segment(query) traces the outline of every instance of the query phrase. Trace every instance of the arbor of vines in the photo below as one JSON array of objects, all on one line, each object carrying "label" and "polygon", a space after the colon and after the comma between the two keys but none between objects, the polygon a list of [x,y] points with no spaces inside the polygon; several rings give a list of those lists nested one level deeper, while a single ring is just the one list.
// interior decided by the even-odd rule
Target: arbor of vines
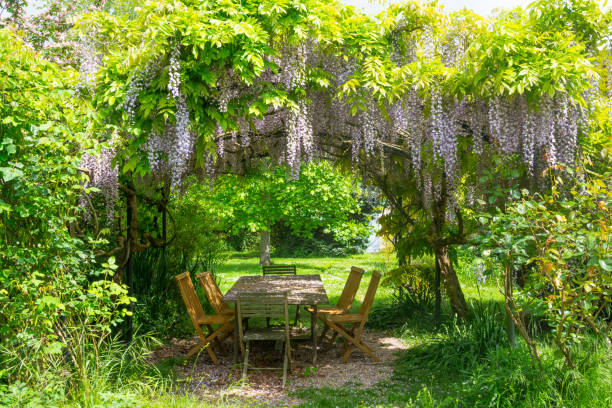
[{"label": "arbor of vines", "polygon": [[[299,177],[301,162],[319,158],[344,162],[383,190],[408,232],[404,248],[436,254],[453,311],[463,317],[469,313],[451,260],[453,246],[466,241],[463,209],[482,196],[481,173],[504,167],[516,168],[524,179],[542,186],[536,175],[546,168],[562,164],[574,166],[589,117],[591,97],[597,90],[599,68],[592,57],[601,52],[598,47],[606,20],[595,2],[575,1],[576,9],[563,9],[565,2],[542,1],[528,10],[514,9],[487,20],[466,11],[446,15],[435,4],[410,2],[393,5],[374,19],[334,1],[304,0],[215,1],[161,0],[144,4],[131,19],[97,11],[80,20],[85,50],[91,50],[82,67],[81,94],[92,96],[108,146],[99,156],[85,156],[82,165],[105,197],[110,226],[121,222],[113,212],[120,190],[126,195],[132,219],[126,235],[111,252],[127,258],[130,253],[159,243],[149,235],[137,233],[137,201],[161,186],[164,201],[171,192],[180,192],[188,176],[195,174],[212,179],[221,172],[244,173],[260,158],[289,165],[291,177]],[[585,7],[598,18],[567,20],[585,14],[578,6]]]}]

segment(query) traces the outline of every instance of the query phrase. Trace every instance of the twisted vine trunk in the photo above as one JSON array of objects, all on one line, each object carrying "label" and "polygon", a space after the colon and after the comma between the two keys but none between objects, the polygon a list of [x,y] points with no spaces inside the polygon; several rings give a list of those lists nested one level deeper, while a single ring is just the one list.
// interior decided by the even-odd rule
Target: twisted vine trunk
[{"label": "twisted vine trunk", "polygon": [[449,253],[451,245],[463,243],[465,239],[463,231],[463,219],[460,210],[456,209],[457,223],[457,232],[451,237],[445,227],[447,222],[446,216],[449,197],[446,185],[446,176],[443,174],[440,197],[432,204],[432,219],[431,232],[429,243],[433,248],[450,303],[452,312],[462,319],[469,317],[470,313],[455,270],[452,264]]},{"label": "twisted vine trunk", "polygon": [[452,311],[459,317],[464,319],[468,317],[470,313],[456,273],[450,259],[449,252],[449,247],[446,245],[434,247],[435,254],[438,260],[441,273],[449,299]]},{"label": "twisted vine trunk", "polygon": [[[271,239],[270,237],[271,223],[269,217],[266,221],[266,227],[260,231],[260,265],[271,265],[270,252],[270,243]],[[263,193],[263,197],[268,207],[271,200],[270,192],[266,190]],[[267,172],[269,169],[269,164],[267,163],[265,167]]]}]

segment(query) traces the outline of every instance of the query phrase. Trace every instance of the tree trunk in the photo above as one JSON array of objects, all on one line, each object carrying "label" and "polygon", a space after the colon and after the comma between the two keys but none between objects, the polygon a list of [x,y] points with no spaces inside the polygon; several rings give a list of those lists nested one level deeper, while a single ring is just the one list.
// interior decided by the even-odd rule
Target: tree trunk
[{"label": "tree trunk", "polygon": [[267,225],[267,229],[260,231],[260,265],[270,265],[271,261],[270,260],[270,224],[268,221]]},{"label": "tree trunk", "polygon": [[450,259],[448,250],[448,246],[443,246],[434,248],[436,257],[438,260],[441,274],[444,279],[446,290],[449,298],[452,311],[460,318],[467,318],[470,313],[457,276]]},{"label": "tree trunk", "polygon": [[441,316],[441,293],[440,288],[441,276],[440,263],[436,255],[435,260],[435,289],[435,321],[438,326],[439,325]]}]

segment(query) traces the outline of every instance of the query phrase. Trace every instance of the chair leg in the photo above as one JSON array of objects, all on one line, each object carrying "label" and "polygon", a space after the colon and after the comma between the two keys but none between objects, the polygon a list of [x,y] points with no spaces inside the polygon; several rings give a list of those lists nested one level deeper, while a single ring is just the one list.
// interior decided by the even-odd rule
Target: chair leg
[{"label": "chair leg", "polygon": [[218,366],[220,364],[210,344],[205,348],[214,364]]},{"label": "chair leg", "polygon": [[201,342],[198,343],[190,349],[186,356],[186,359],[188,359],[198,352],[199,352],[200,349],[206,345],[206,343],[201,341]]},{"label": "chair leg", "polygon": [[[342,354],[346,352],[348,346],[349,347],[350,345],[346,338],[341,349],[338,353],[338,357],[342,355]],[[348,334],[351,336],[354,336],[354,331],[357,325],[358,324],[354,323],[353,324],[350,330],[348,330]],[[336,332],[335,331],[334,336],[337,336],[338,333]]]},{"label": "chair leg", "polygon": [[329,327],[325,324],[323,328],[322,332],[319,339],[319,344],[323,345],[323,343],[325,339],[326,334],[329,328]]},{"label": "chair leg", "polygon": [[[345,342],[349,344],[345,347],[345,351],[346,350],[343,357],[341,361],[342,363],[346,363],[347,362],[350,355],[354,350],[355,348],[353,344],[351,344],[347,341]],[[358,341],[360,340],[358,339],[357,339]]]},{"label": "chair leg", "polygon": [[291,351],[291,348],[290,341],[289,341],[287,346],[286,347],[286,351],[288,359],[288,367],[290,373],[292,369]]},{"label": "chair leg", "polygon": [[283,364],[283,370],[282,387],[285,387],[286,383],[287,376],[287,372],[289,356],[289,352],[287,344],[286,344],[284,353]]},{"label": "chair leg", "polygon": [[[311,328],[313,328],[315,327],[315,323],[317,318],[315,313],[311,313]],[[311,336],[311,340],[314,341],[314,336],[316,336],[316,334],[313,329]]]},{"label": "chair leg", "polygon": [[301,327],[300,312],[301,308],[300,305],[297,305],[296,308],[296,313],[294,326]]},{"label": "chair leg", "polygon": [[[218,336],[217,335],[214,339],[214,342],[220,352],[222,350],[222,346]],[[208,336],[210,337],[214,332],[214,330],[212,326],[210,325],[206,325],[208,330]]]},{"label": "chair leg", "polygon": [[246,343],[246,347],[244,363],[242,375],[242,380],[246,380],[247,374],[248,363],[249,353],[250,343],[248,340]]},{"label": "chair leg", "polygon": [[353,335],[355,327],[352,328],[349,333],[340,325],[333,322],[329,322],[331,329],[340,333],[344,337],[345,341],[345,346],[346,354],[341,362],[346,362],[350,354],[353,350],[351,349],[357,348],[374,359],[375,361],[380,362],[381,360],[375,354],[373,350],[361,341],[361,327],[357,332],[357,333]]},{"label": "chair leg", "polygon": [[[241,341],[241,338],[237,330],[236,330],[234,334],[238,338],[233,340],[239,344],[239,348],[242,358],[245,354],[245,350],[243,341]],[[243,334],[248,328],[248,318],[244,318],[242,321],[243,327]],[[238,326],[236,323],[236,327]]]},{"label": "chair leg", "polygon": [[199,352],[204,347],[211,359],[215,365],[219,365],[219,362],[212,348],[212,344],[210,344],[212,340],[209,336],[203,340],[190,349],[186,356],[186,360],[190,358],[195,354]]}]

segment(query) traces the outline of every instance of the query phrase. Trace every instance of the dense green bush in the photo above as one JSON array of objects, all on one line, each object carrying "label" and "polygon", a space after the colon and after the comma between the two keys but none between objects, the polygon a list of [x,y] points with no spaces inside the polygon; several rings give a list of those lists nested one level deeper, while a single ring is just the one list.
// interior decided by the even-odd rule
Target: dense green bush
[{"label": "dense green bush", "polygon": [[[484,263],[495,261],[503,265],[506,288],[504,289],[507,307],[516,326],[537,359],[537,347],[528,332],[525,316],[529,315],[543,320],[551,330],[552,339],[564,356],[567,366],[573,366],[572,347],[588,334],[594,334],[605,340],[610,329],[609,321],[612,314],[612,253],[609,246],[612,223],[610,198],[612,194],[601,177],[590,177],[584,182],[572,170],[550,169],[553,187],[551,195],[530,194],[527,190],[510,191],[510,199],[504,211],[498,210],[492,214],[485,212],[477,216],[483,228],[474,240],[483,257],[480,261]],[[513,271],[521,269],[523,273],[520,279],[521,285],[512,292],[507,285],[516,286]]]},{"label": "dense green bush", "polygon": [[186,271],[194,273],[208,271],[212,271],[227,259],[227,252],[229,248],[225,242],[227,235],[227,216],[229,209],[223,207],[223,204],[211,198],[211,189],[205,185],[194,185],[186,194],[174,196],[171,203],[171,210],[173,215],[170,230],[168,253],[169,268],[177,274]]},{"label": "dense green bush", "polygon": [[71,71],[62,72],[33,52],[9,30],[0,30],[0,217],[0,383],[15,384],[20,381],[48,393],[63,391],[65,372],[81,377],[83,357],[95,346],[90,340],[105,338],[124,312],[120,306],[128,302],[125,288],[111,281],[115,266],[112,258],[106,262],[97,259],[93,251],[101,242],[76,230],[75,221],[82,215],[77,203],[86,176],[79,172],[80,153],[86,145],[86,107],[72,97],[73,75]]},{"label": "dense green bush", "polygon": [[319,228],[313,231],[308,238],[293,233],[290,228],[280,223],[272,226],[272,243],[274,250],[274,256],[279,257],[329,256],[340,257],[360,253],[364,251],[367,246],[367,235],[357,236],[345,242],[340,242],[335,239],[333,234],[327,232],[325,228]]}]

